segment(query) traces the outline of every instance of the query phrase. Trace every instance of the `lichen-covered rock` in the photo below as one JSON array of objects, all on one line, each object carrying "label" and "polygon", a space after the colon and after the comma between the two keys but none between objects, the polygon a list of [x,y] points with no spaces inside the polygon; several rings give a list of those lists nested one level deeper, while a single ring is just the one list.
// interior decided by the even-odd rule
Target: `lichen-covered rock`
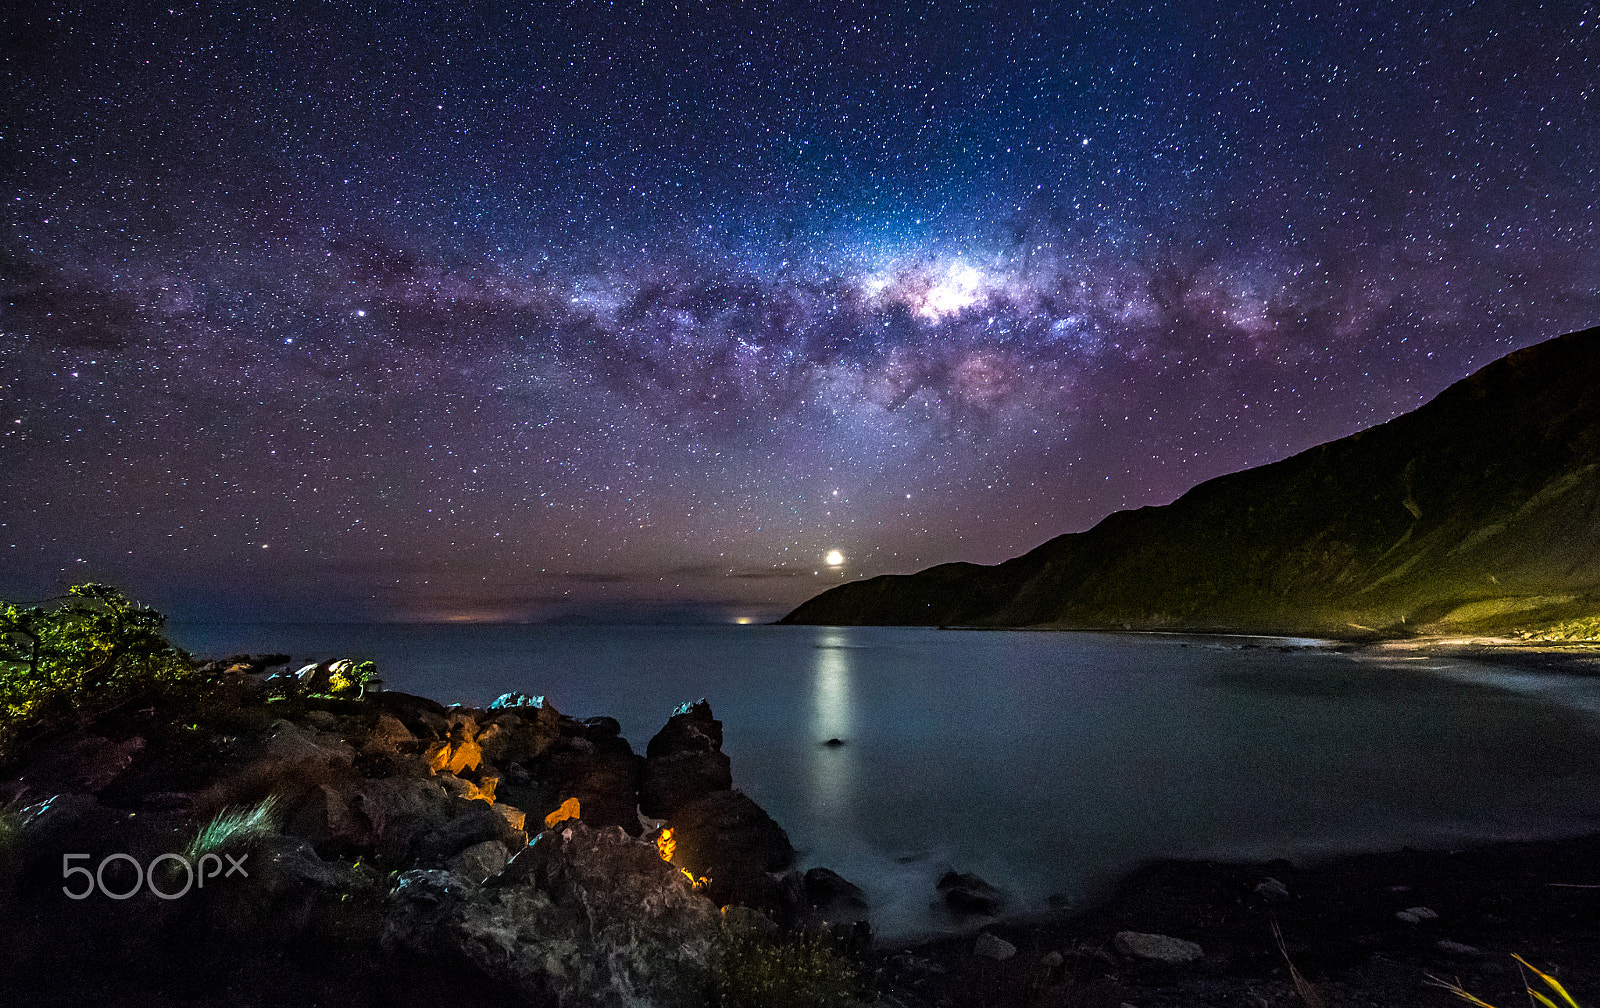
[{"label": "lichen-covered rock", "polygon": [[517,985],[527,997],[563,1005],[608,1008],[688,1008],[702,1003],[711,940],[721,922],[715,907],[693,891],[681,874],[660,859],[653,845],[616,829],[596,830],[577,822],[540,835],[499,877],[480,887],[444,871],[404,871],[391,894],[385,943],[389,948],[470,963],[489,976]]}]

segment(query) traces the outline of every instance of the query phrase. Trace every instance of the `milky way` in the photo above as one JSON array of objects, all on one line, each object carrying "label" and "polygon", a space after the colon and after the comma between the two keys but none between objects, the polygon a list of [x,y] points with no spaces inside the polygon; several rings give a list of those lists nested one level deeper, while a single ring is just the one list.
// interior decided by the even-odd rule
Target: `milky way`
[{"label": "milky way", "polygon": [[189,618],[415,619],[769,618],[838,581],[957,560],[995,562],[1125,507],[1165,503],[1203,479],[1276,459],[1400,414],[1508,350],[1600,321],[1595,13],[1559,3],[1511,19],[1473,4],[1048,5],[575,5],[544,6],[291,4],[223,14],[201,7],[28,6],[9,58],[0,365],[0,598],[43,598],[81,580],[110,580]]}]

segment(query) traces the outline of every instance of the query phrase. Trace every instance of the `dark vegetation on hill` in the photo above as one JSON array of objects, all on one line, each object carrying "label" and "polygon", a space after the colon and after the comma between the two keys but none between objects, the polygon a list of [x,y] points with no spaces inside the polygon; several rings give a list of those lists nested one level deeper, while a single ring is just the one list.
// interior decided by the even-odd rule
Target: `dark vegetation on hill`
[{"label": "dark vegetation on hill", "polygon": [[1522,632],[1548,639],[1600,636],[1600,359],[1600,327],[1560,337],[1507,355],[1407,415],[1276,463],[1210,480],[1168,505],[1114,513],[1086,532],[1060,536],[1017,558],[992,566],[951,562],[910,575],[886,575],[833,588],[801,605],[781,622],[810,624],[1013,626],[1285,632],[1339,636]]}]

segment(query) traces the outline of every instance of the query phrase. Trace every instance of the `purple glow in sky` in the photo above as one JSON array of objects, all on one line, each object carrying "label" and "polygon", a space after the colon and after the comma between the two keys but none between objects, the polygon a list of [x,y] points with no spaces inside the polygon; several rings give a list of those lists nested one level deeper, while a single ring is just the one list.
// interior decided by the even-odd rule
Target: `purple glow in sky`
[{"label": "purple glow in sky", "polygon": [[770,618],[839,581],[956,560],[996,562],[1125,507],[1165,503],[1205,478],[1271,461],[1402,413],[1508,350],[1600,322],[1596,13],[1555,3],[1505,21],[1484,4],[978,5],[358,5],[292,3],[238,13],[188,6],[24,5],[8,62],[0,371],[0,597],[35,600],[87,579],[111,581],[188,618],[475,620]]}]

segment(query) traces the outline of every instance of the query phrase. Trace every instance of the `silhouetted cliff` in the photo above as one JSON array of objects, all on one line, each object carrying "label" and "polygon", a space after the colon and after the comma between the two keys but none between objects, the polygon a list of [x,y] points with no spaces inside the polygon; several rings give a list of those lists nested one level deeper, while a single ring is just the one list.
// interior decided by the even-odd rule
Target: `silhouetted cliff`
[{"label": "silhouetted cliff", "polygon": [[994,566],[950,562],[912,575],[887,575],[834,588],[801,605],[781,622],[813,624],[878,624],[1210,629],[1315,633],[1494,632],[1593,618],[1600,608],[1600,327],[1549,340],[1497,360],[1410,414],[1273,464],[1206,481],[1169,505],[1114,513],[1087,532],[1058,536],[1024,555]]}]

